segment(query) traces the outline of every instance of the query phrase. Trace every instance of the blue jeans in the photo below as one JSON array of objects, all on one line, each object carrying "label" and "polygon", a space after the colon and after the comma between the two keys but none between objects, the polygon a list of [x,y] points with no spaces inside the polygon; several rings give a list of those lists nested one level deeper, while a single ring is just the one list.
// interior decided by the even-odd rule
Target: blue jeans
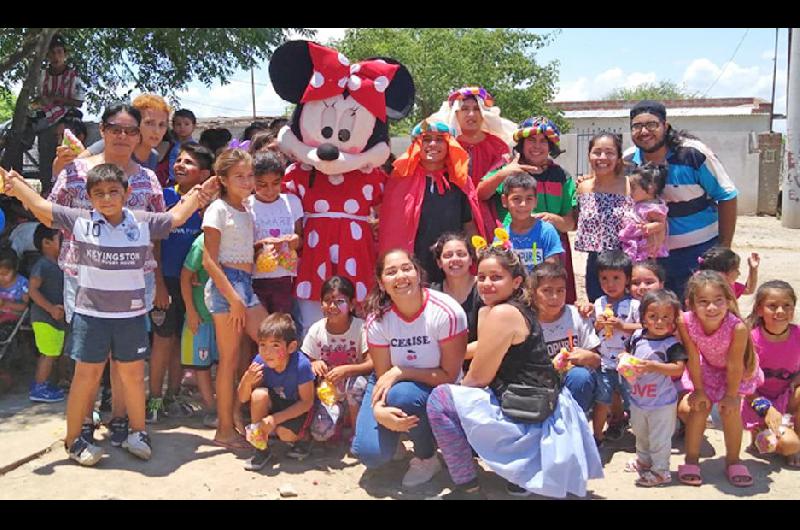
[{"label": "blue jeans", "polygon": [[666,272],[665,288],[674,292],[683,303],[685,296],[685,288],[689,278],[698,269],[699,265],[697,259],[705,253],[710,248],[719,244],[719,237],[715,237],[708,241],[694,246],[675,249],[670,249],[668,257],[657,259]]},{"label": "blue jeans", "polygon": [[592,407],[595,400],[596,386],[596,381],[591,370],[581,366],[575,366],[566,373],[564,380],[564,386],[569,389],[574,399],[585,412],[588,412]]},{"label": "blue jeans", "polygon": [[597,268],[597,259],[600,253],[596,252],[588,252],[586,266],[585,282],[587,297],[590,302],[594,302],[598,298],[604,294],[601,288],[599,280],[599,276]]},{"label": "blue jeans", "polygon": [[[356,424],[356,430],[352,445],[351,451],[368,468],[378,467],[390,462],[396,451],[402,433],[390,431],[376,422],[371,404],[376,379],[374,373],[369,378]],[[426,407],[428,398],[433,389],[426,385],[411,381],[402,381],[395,384],[388,392],[386,398],[386,406],[399,408],[408,414],[417,416],[420,420],[416,427],[410,430],[407,434],[414,444],[414,455],[421,459],[431,458],[435,453],[435,440],[428,421]]]}]

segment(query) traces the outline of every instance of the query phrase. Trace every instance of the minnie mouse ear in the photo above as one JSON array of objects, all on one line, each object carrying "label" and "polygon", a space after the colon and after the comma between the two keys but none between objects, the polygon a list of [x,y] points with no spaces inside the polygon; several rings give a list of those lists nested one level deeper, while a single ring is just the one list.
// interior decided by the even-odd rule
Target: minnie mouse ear
[{"label": "minnie mouse ear", "polygon": [[389,64],[395,64],[401,66],[395,74],[390,84],[385,93],[387,109],[387,116],[389,119],[398,120],[403,118],[409,114],[413,107],[415,96],[415,86],[410,73],[406,67],[394,59],[383,57],[374,57],[366,60],[376,59],[380,59]]},{"label": "minnie mouse ear", "polygon": [[299,103],[313,73],[313,66],[308,47],[309,41],[299,40],[285,43],[275,50],[269,62],[269,76],[276,93],[283,99],[292,103]]}]

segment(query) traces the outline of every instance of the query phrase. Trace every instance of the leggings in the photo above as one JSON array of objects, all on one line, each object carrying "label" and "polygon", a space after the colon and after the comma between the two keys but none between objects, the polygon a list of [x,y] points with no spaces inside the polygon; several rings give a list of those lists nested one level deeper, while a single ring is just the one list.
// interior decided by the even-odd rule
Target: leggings
[{"label": "leggings", "polygon": [[427,403],[428,420],[453,482],[457,485],[466,484],[477,478],[477,467],[474,461],[472,450],[462,427],[455,407],[452,400],[452,396],[449,386],[445,384],[437,387],[432,391]]}]

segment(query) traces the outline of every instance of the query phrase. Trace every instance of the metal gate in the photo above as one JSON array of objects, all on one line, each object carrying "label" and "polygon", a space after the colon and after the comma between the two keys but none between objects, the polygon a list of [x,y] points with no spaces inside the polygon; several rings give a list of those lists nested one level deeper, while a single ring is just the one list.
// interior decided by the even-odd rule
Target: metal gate
[{"label": "metal gate", "polygon": [[601,132],[609,132],[617,134],[623,134],[623,127],[614,127],[612,128],[595,128],[577,129],[573,131],[576,135],[577,145],[575,156],[576,156],[576,176],[588,174],[590,170],[588,158],[589,144],[592,137]]}]

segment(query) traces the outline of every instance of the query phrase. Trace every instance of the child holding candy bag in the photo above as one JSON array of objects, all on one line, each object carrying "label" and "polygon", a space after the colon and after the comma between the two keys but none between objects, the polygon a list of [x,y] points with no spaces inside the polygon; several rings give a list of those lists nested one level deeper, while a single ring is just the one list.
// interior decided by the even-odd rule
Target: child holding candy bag
[{"label": "child holding candy bag", "polygon": [[255,178],[255,193],[247,198],[248,209],[253,213],[256,260],[256,265],[253,275],[253,290],[268,313],[279,312],[289,313],[292,309],[292,291],[293,281],[297,271],[297,251],[302,243],[302,225],[303,209],[299,199],[296,195],[279,193],[284,172],[283,163],[279,156],[272,152],[256,153],[253,163],[253,170]]},{"label": "child holding candy bag", "polygon": [[[631,427],[636,439],[637,457],[628,462],[625,469],[639,474],[636,484],[643,487],[660,486],[671,482],[669,467],[671,440],[676,421],[678,394],[671,378],[680,375],[683,371],[688,357],[684,348],[674,336],[681,305],[674,293],[661,289],[648,292],[644,297],[640,307],[640,319],[643,325],[643,330],[637,330],[626,342],[626,354],[621,355],[618,370],[629,377]],[[634,373],[626,373],[626,366]]]},{"label": "child holding candy bag", "polygon": [[792,323],[796,302],[795,292],[787,282],[772,279],[757,289],[753,311],[748,318],[748,323],[752,326],[751,337],[765,378],[764,383],[744,399],[742,418],[745,428],[751,432],[752,441],[761,453],[774,452],[786,456],[789,467],[800,469],[800,327]]},{"label": "child holding candy bag", "polygon": [[346,401],[348,414],[353,428],[367,382],[365,376],[373,371],[372,361],[366,354],[368,348],[363,328],[364,320],[354,316],[355,298],[355,288],[350,280],[341,276],[333,276],[324,283],[321,290],[321,305],[324,318],[313,324],[304,339],[302,350],[312,361],[312,368],[321,385],[327,383],[332,387],[332,399],[328,400],[321,396],[314,411],[311,427],[312,437],[318,441],[325,441],[331,438],[342,423],[344,416],[340,403]]}]

